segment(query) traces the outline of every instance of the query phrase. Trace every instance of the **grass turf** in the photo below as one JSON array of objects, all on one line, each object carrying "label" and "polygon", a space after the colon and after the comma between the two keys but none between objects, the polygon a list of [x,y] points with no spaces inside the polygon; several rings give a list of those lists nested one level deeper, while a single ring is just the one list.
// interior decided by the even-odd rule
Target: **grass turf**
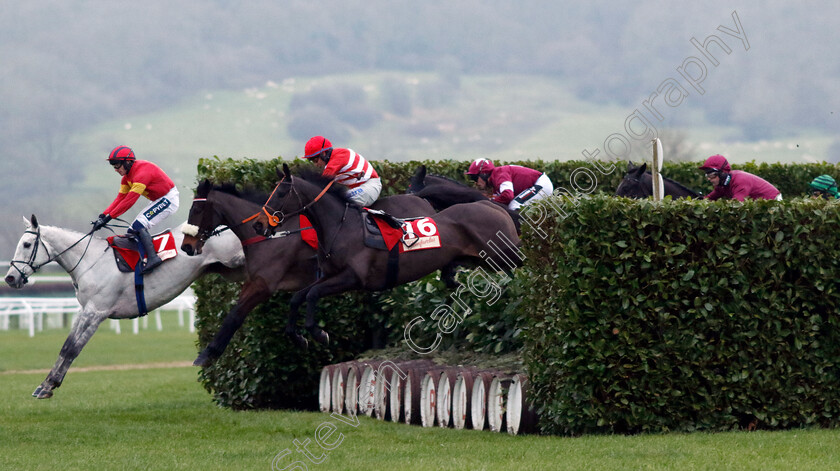
[{"label": "grass turf", "polygon": [[[51,367],[66,332],[45,330],[32,339],[19,332],[0,332],[0,356],[7,371],[0,374],[0,469],[202,469],[272,469],[272,461],[285,450],[292,452],[275,463],[275,469],[293,469],[295,459],[311,470],[464,469],[737,469],[838,469],[840,432],[833,430],[799,430],[776,432],[565,437],[513,436],[488,432],[432,429],[383,422],[363,417],[355,427],[326,414],[290,411],[259,411],[235,412],[217,407],[197,381],[197,369],[190,367],[70,372],[53,399],[38,401],[29,396],[45,374],[8,372]],[[135,336],[124,325],[122,334],[100,331],[79,359],[78,366],[180,362],[195,357],[194,335],[169,323],[162,332],[146,330]],[[320,426],[323,442],[337,442],[333,449],[325,452],[314,441]],[[309,438],[310,461],[296,450],[295,440],[302,444]],[[333,426],[336,431],[327,439],[322,433]]]}]

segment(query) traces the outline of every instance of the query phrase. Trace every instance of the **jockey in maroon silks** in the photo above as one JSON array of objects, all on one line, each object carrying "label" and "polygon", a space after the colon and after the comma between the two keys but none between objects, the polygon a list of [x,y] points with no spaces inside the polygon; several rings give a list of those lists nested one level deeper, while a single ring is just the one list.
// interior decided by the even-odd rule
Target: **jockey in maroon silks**
[{"label": "jockey in maroon silks", "polygon": [[782,200],[782,195],[778,189],[762,178],[744,171],[732,170],[726,158],[721,155],[713,155],[708,158],[699,168],[705,171],[706,177],[714,186],[713,191],[706,195],[704,199],[716,200],[721,198],[734,199],[742,201],[748,198],[753,199]]},{"label": "jockey in maroon silks", "polygon": [[530,168],[516,165],[508,165],[495,167],[489,159],[476,159],[465,173],[474,181],[479,189],[483,190],[489,186],[494,190],[494,201],[507,206],[511,210],[518,210],[522,206],[551,195],[553,191],[553,185],[549,178],[546,174]]},{"label": "jockey in maroon silks", "polygon": [[305,146],[305,153],[304,157],[323,169],[322,176],[329,178],[333,178],[335,182],[348,187],[347,197],[363,207],[372,205],[377,199],[381,191],[381,181],[375,169],[364,157],[350,149],[334,148],[329,140],[321,136],[316,136],[309,139]]},{"label": "jockey in maroon silks", "polygon": [[103,227],[113,218],[117,218],[131,208],[142,195],[152,201],[136,216],[127,233],[138,240],[141,257],[145,256],[147,261],[142,271],[146,274],[162,263],[156,252],[149,230],[177,211],[179,204],[179,193],[173,181],[154,163],[136,159],[134,152],[127,146],[118,146],[112,150],[107,159],[109,163],[121,177],[121,185],[117,196],[109,206],[101,213],[93,224],[94,231]]}]

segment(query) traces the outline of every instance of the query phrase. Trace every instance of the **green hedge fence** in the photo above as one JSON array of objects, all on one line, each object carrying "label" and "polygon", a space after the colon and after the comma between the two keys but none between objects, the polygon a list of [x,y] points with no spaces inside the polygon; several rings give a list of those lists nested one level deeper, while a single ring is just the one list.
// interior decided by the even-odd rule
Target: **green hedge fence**
[{"label": "green hedge fence", "polygon": [[[835,338],[836,287],[824,277],[835,277],[832,235],[837,226],[834,207],[820,202],[787,201],[804,194],[812,177],[826,173],[840,179],[840,168],[829,164],[735,166],[767,178],[785,194],[785,203],[638,202],[596,195],[612,195],[627,165],[618,162],[610,175],[592,172],[599,179],[587,198],[555,198],[545,221],[524,224],[523,245],[528,259],[492,305],[485,299],[462,297],[471,310],[462,323],[442,334],[439,349],[495,353],[524,352],[538,396],[543,430],[548,433],[623,432],[730,428],[755,417],[768,428],[814,423],[833,426],[839,406],[836,398],[826,402],[825,388],[836,389],[837,373],[833,365]],[[412,340],[422,346],[432,345],[442,329],[429,314],[452,297],[433,274],[416,282],[381,293],[351,293],[323,300],[320,323],[332,336],[329,348],[311,344],[308,352],[297,351],[283,333],[290,294],[280,293],[252,313],[216,365],[201,370],[201,381],[219,404],[234,408],[316,408],[318,374],[324,365],[352,359],[367,349],[405,344],[404,329],[414,319],[423,318],[412,331]],[[199,179],[236,182],[270,191],[276,179],[275,169],[283,160],[260,161],[211,158],[199,160]],[[207,344],[237,297],[239,286],[216,277],[196,282],[199,349]],[[383,181],[383,196],[404,192],[411,175],[421,162],[432,172],[462,180],[468,161],[374,162]],[[575,191],[568,179],[577,168],[594,168],[585,161],[553,162],[514,162],[546,171],[558,187]],[[663,174],[699,191],[710,190],[697,163],[665,163]],[[822,279],[820,289],[805,282],[809,279]],[[562,218],[556,209],[562,206],[569,217]],[[306,163],[294,160],[293,171]],[[778,403],[780,394],[791,400]]]},{"label": "green hedge fence", "polygon": [[544,432],[562,434],[724,430],[757,423],[759,427],[785,428],[809,425],[836,426],[840,421],[840,252],[840,205],[823,200],[749,201],[635,201],[601,196],[582,200],[564,216],[553,210],[540,227],[544,239],[526,224],[524,238],[530,278],[525,309],[524,349]]}]

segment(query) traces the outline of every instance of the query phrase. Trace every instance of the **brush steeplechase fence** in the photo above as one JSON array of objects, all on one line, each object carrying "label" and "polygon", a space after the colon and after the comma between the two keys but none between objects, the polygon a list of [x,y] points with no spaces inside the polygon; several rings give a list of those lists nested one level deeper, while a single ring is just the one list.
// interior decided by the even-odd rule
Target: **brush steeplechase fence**
[{"label": "brush steeplechase fence", "polygon": [[[314,345],[306,352],[295,349],[282,334],[289,295],[277,295],[253,312],[217,364],[201,370],[202,382],[220,404],[239,409],[271,407],[316,409],[338,401],[359,413],[360,391],[365,405],[361,413],[413,423],[501,430],[518,423],[506,414],[517,406],[498,406],[499,390],[522,395],[521,417],[538,411],[541,434],[625,433],[740,429],[752,423],[763,429],[840,425],[840,316],[840,204],[801,198],[813,177],[824,174],[840,177],[839,167],[827,164],[788,165],[764,164],[737,166],[775,183],[785,196],[785,201],[635,201],[612,197],[621,172],[598,181],[596,189],[584,199],[568,194],[541,200],[524,212],[522,245],[526,258],[493,306],[478,299],[467,300],[471,311],[457,328],[445,335],[438,350],[520,355],[528,381],[502,378],[464,368],[440,385],[444,370],[426,381],[424,367],[407,367],[397,383],[402,396],[387,394],[388,403],[374,407],[377,394],[361,365],[345,363],[371,349],[404,344],[403,328],[419,315],[428,320],[435,306],[452,301],[451,293],[431,278],[385,292],[336,296],[321,306],[320,314],[331,330],[330,347]],[[208,279],[196,284],[200,345],[208,344],[239,288]],[[264,189],[273,187],[275,162],[243,163],[229,160],[200,171],[220,181],[262,182]],[[377,168],[386,187],[382,195],[401,193],[417,163],[384,163]],[[707,185],[695,163],[664,164],[662,174],[699,189]],[[525,165],[546,169],[558,188],[582,162],[530,162]],[[425,162],[430,172],[463,178],[464,162]],[[411,334],[418,345],[431,345],[439,331],[434,322],[423,322]],[[449,387],[451,402],[439,415],[438,397]],[[319,394],[319,374],[331,387]],[[346,387],[334,384],[337,367]],[[323,375],[323,365],[339,365]]]},{"label": "brush steeplechase fence", "polygon": [[438,365],[429,360],[398,361],[382,360],[347,361],[326,366],[321,371],[318,392],[319,408],[322,412],[349,415],[368,415],[380,420],[429,427],[484,430],[496,432],[506,431],[512,435],[536,432],[538,419],[533,406],[528,402],[530,393],[527,376],[522,373],[511,374],[496,370],[486,370],[473,367]]}]

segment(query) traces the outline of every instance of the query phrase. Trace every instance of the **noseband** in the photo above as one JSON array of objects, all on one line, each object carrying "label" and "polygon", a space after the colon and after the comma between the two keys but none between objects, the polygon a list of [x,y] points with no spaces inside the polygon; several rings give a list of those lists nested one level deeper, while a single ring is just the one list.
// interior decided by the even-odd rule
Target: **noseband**
[{"label": "noseband", "polygon": [[27,230],[25,233],[35,235],[35,245],[27,261],[19,260],[14,260],[10,261],[10,266],[16,269],[20,275],[24,283],[28,283],[28,275],[17,265],[21,263],[24,267],[28,266],[32,271],[33,275],[40,267],[53,260],[49,256],[49,251],[45,244],[44,248],[48,255],[48,261],[43,264],[37,265],[34,264],[39,248],[42,244],[40,230],[35,231],[31,230]]},{"label": "noseband", "polygon": [[[284,183],[285,177],[280,180],[262,208],[262,212],[267,216],[268,224],[272,227],[276,227],[280,225],[289,217],[304,213],[307,209],[321,199],[321,198],[331,187],[335,180],[331,180],[314,199],[307,204],[303,204],[302,199],[296,188],[292,183],[294,177],[290,177],[290,182],[291,190],[284,196],[281,202],[281,208],[285,207],[285,202],[293,193],[297,197],[300,208],[293,212],[287,214],[280,210],[275,210],[269,205],[279,187]],[[258,212],[242,222],[243,223],[251,220],[259,216]]]},{"label": "noseband", "polygon": [[[213,224],[207,224],[207,219],[210,211],[202,210],[202,216],[198,226],[194,226],[190,225],[190,229],[182,228],[182,233],[189,235],[194,237],[204,244],[210,237],[219,233],[227,229],[227,228],[219,230],[209,229],[201,229],[201,227],[207,227]],[[203,203],[208,204],[207,198],[193,198],[193,206],[197,203]],[[214,211],[215,209],[211,207],[211,211]]]},{"label": "noseband", "polygon": [[619,189],[626,181],[629,181],[635,183],[643,194],[643,196],[652,196],[653,194],[652,189],[642,183],[640,178],[635,177],[626,175],[623,179],[619,185]]},{"label": "noseband", "polygon": [[[215,208],[211,206],[210,211],[204,210],[202,212],[202,216],[198,226],[190,225],[190,229],[182,228],[182,233],[196,238],[199,242],[204,243],[211,237],[218,235],[226,230],[230,230],[241,225],[255,217],[255,215],[245,220],[234,226],[226,226],[220,229],[210,228],[213,224],[213,222],[207,220],[214,211],[215,213]],[[213,204],[205,198],[193,198],[193,206],[196,203],[203,203],[211,205]],[[201,227],[205,227],[205,229],[201,229]]]}]

